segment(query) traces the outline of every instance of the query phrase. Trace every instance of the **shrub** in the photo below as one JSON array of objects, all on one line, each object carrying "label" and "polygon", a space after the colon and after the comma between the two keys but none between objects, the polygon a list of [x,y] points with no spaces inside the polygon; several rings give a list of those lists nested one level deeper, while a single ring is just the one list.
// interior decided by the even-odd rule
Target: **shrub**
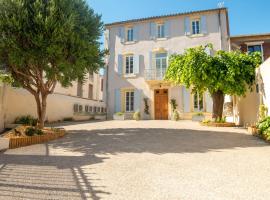
[{"label": "shrub", "polygon": [[144,98],[144,113],[147,115],[151,114],[149,112],[148,98]]},{"label": "shrub", "polygon": [[138,111],[133,114],[133,119],[138,121],[139,119],[140,121],[140,112]]},{"label": "shrub", "polygon": [[29,115],[25,116],[22,116],[17,118],[15,121],[16,124],[21,124],[31,126],[36,126],[38,121],[37,119]]},{"label": "shrub", "polygon": [[267,106],[266,106],[263,104],[262,103],[259,107],[259,120],[262,120],[266,118],[268,113],[268,110]]},{"label": "shrub", "polygon": [[260,131],[261,133],[265,133],[267,129],[267,133],[270,127],[270,116],[268,117],[267,117],[262,120],[258,123],[257,127]]},{"label": "shrub", "polygon": [[173,120],[178,121],[180,118],[179,112],[176,110],[174,110],[173,114],[172,118],[173,116]]},{"label": "shrub", "polygon": [[207,119],[206,121],[206,119],[202,121],[203,124],[207,124],[211,122],[211,120]]},{"label": "shrub", "polygon": [[25,131],[25,135],[30,136],[39,135],[43,135],[43,131],[40,129],[33,127],[28,127]]},{"label": "shrub", "polygon": [[118,112],[114,114],[118,116],[123,116],[125,114],[122,112]]},{"label": "shrub", "polygon": [[222,117],[224,118],[217,118],[215,122],[218,123],[225,123],[226,121],[226,117]]},{"label": "shrub", "polygon": [[172,108],[173,113],[176,109],[178,105],[177,104],[175,99],[171,99],[170,103]]},{"label": "shrub", "polygon": [[67,117],[62,120],[64,121],[73,121],[73,118],[71,117]]},{"label": "shrub", "polygon": [[203,112],[198,112],[193,115],[195,116],[204,116]]}]

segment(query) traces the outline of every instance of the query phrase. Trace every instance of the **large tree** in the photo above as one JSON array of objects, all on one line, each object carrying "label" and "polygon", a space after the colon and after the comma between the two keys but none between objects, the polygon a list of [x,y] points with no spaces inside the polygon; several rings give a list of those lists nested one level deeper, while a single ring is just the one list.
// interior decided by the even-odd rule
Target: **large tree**
[{"label": "large tree", "polygon": [[70,86],[74,80],[84,81],[86,74],[90,71],[98,71],[99,67],[103,65],[103,57],[104,53],[100,48],[99,39],[103,30],[103,24],[100,16],[94,13],[84,0],[0,0],[0,63],[4,63],[16,84],[28,90],[35,98],[37,106],[37,113],[40,128],[44,128],[44,123],[46,112],[46,104],[47,96],[53,92],[55,87],[58,82],[64,87]]},{"label": "large tree", "polygon": [[249,54],[238,51],[217,51],[213,54],[211,54],[212,50],[212,46],[211,44],[188,49],[182,54],[171,56],[169,66],[166,74],[165,79],[175,84],[184,85],[189,89],[191,86],[193,92],[200,92],[209,91],[213,100],[213,113],[212,117],[215,119],[222,117],[224,100],[225,94],[243,96],[253,86],[255,79],[255,69],[261,62],[261,57],[260,53],[255,53]]}]

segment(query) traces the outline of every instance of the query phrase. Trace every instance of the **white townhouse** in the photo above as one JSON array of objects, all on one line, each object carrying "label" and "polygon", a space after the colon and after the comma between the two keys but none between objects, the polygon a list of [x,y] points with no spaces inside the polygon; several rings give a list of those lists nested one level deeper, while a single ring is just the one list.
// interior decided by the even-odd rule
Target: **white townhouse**
[{"label": "white townhouse", "polygon": [[183,86],[175,86],[168,83],[163,80],[168,64],[168,60],[169,56],[175,53],[183,53],[186,48],[212,43],[215,50],[229,50],[230,46],[229,37],[228,13],[226,8],[213,9],[152,17],[125,21],[106,24],[105,37],[105,45],[109,50],[109,55],[107,58],[107,66],[105,75],[106,87],[106,100],[108,117],[112,118],[113,114],[117,112],[123,112],[127,118],[131,118],[134,111],[140,111],[143,118],[146,117],[144,110],[146,106],[145,103],[149,106],[149,110],[151,119],[169,119],[172,113],[170,102],[172,99],[176,100],[178,110],[182,119],[190,119],[195,112],[203,112],[206,116],[210,116],[212,111],[212,100],[208,93],[202,95],[196,94],[191,94],[191,91]]}]

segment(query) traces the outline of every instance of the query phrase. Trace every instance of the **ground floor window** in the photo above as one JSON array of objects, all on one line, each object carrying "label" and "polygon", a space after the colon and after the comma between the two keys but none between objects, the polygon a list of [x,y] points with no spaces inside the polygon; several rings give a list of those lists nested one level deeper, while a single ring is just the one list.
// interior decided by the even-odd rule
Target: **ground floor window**
[{"label": "ground floor window", "polygon": [[128,112],[133,112],[134,110],[134,91],[126,91],[125,94],[125,111]]},{"label": "ground floor window", "polygon": [[194,111],[203,111],[204,108],[203,101],[204,103],[203,98],[203,94],[201,94],[198,92],[197,91],[194,95],[193,104]]}]

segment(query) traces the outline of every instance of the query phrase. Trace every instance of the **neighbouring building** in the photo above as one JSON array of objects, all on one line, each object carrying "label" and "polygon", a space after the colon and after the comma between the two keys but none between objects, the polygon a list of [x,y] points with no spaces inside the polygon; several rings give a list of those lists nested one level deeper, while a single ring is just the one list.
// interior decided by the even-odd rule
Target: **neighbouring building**
[{"label": "neighbouring building", "polygon": [[178,53],[183,53],[186,48],[212,43],[215,50],[229,50],[230,46],[229,37],[230,39],[229,29],[228,14],[226,8],[215,9],[160,16],[131,20],[106,24],[105,37],[105,47],[109,49],[109,56],[107,59],[106,78],[107,93],[106,93],[108,117],[112,118],[113,114],[119,112],[124,112],[127,119],[130,118],[135,111],[140,111],[143,119],[148,117],[144,112],[146,100],[149,110],[151,119],[169,119],[172,113],[170,101],[174,99],[176,100],[178,110],[182,119],[190,119],[194,113],[203,112],[207,117],[211,116],[212,108],[212,100],[207,91],[204,95],[195,94],[191,94],[191,91],[183,86],[174,86],[164,81],[163,80],[168,63],[168,58],[171,54]]},{"label": "neighbouring building", "polygon": [[[46,120],[49,122],[61,121],[61,120],[73,118],[75,120],[84,120],[92,118],[96,115],[106,113],[106,106],[103,100],[103,76],[97,73],[89,73],[89,74],[85,82],[82,83],[78,82],[73,82],[73,87],[64,88],[58,83],[53,94],[48,96],[47,103],[47,109]],[[36,105],[34,97],[26,90],[21,88],[15,88],[11,86],[2,83],[0,86],[0,130],[3,130],[3,128],[14,122],[16,118],[21,116],[28,115],[37,116]]]},{"label": "neighbouring building", "polygon": [[262,55],[262,60],[263,64],[255,71],[257,72],[256,83],[253,87],[252,92],[248,92],[245,97],[233,97],[234,111],[234,121],[241,125],[248,126],[254,124],[258,121],[259,113],[259,108],[260,104],[265,104],[270,110],[270,84],[269,80],[270,74],[270,33],[263,34],[258,34],[242,35],[232,36],[230,40],[231,40],[231,50],[240,50],[243,52],[252,52],[259,51]]}]

